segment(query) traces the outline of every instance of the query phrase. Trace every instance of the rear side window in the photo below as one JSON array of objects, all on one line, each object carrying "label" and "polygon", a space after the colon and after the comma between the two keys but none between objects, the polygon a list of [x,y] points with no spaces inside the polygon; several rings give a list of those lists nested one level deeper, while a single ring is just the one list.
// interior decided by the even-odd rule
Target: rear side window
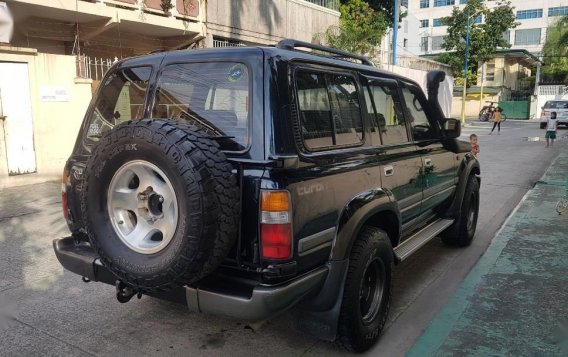
[{"label": "rear side window", "polygon": [[211,135],[220,137],[219,143],[223,150],[238,151],[244,150],[248,146],[249,140],[249,104],[250,84],[249,71],[246,65],[240,63],[219,62],[215,63],[192,63],[174,64],[166,66],[160,75],[152,114],[154,118],[168,118],[185,122],[198,127],[203,131]]},{"label": "rear side window", "polygon": [[148,82],[151,74],[151,67],[138,67],[132,68],[118,69],[105,78],[98,96],[96,100],[95,106],[89,118],[87,138],[93,141],[98,141],[102,134],[116,125],[129,120],[141,119],[144,113],[144,103],[148,86]]},{"label": "rear side window", "polygon": [[368,111],[371,115],[371,121],[372,125],[371,130],[373,145],[380,145],[381,141],[384,146],[385,145],[399,144],[409,142],[406,122],[400,108],[400,100],[398,95],[396,83],[384,82],[386,83],[372,82],[369,87],[370,95],[367,94]]},{"label": "rear side window", "polygon": [[547,101],[544,106],[544,109],[568,109],[568,101]]},{"label": "rear side window", "polygon": [[349,76],[303,70],[297,70],[296,75],[296,83],[299,112],[303,141],[307,149],[313,151],[323,150],[335,147],[340,147],[360,145],[363,140],[363,130],[359,99],[359,94],[355,80]]}]

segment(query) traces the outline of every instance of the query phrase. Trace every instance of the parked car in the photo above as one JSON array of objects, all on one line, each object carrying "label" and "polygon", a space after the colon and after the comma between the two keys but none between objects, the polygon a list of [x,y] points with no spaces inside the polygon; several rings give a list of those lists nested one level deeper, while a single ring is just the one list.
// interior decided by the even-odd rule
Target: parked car
[{"label": "parked car", "polygon": [[545,129],[547,121],[550,117],[550,113],[554,111],[557,113],[558,124],[568,126],[568,100],[555,100],[551,101],[547,101],[542,108],[540,126],[541,129]]},{"label": "parked car", "polygon": [[373,67],[365,57],[293,40],[283,40],[275,47],[250,47],[157,53],[119,61],[106,75],[90,105],[63,175],[63,208],[72,236],[54,240],[55,253],[63,266],[86,280],[114,284],[119,302],[146,295],[182,302],[192,310],[250,320],[264,320],[288,310],[297,328],[325,340],[338,340],[350,351],[365,351],[376,342],[387,318],[391,299],[392,268],[438,235],[447,245],[468,246],[474,237],[479,209],[480,168],[469,143],[459,141],[460,121],[444,117],[436,97],[444,72],[428,73],[428,100],[416,82]]}]

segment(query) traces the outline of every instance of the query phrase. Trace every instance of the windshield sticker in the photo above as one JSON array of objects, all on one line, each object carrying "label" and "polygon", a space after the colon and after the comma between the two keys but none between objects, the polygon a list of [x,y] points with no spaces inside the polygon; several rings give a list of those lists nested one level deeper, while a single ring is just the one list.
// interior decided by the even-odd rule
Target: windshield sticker
[{"label": "windshield sticker", "polygon": [[95,136],[100,135],[101,132],[99,124],[93,123],[91,124],[90,125],[88,131],[88,136]]},{"label": "windshield sticker", "polygon": [[246,67],[242,64],[235,64],[229,69],[228,80],[231,82],[236,82],[240,80],[246,72]]}]

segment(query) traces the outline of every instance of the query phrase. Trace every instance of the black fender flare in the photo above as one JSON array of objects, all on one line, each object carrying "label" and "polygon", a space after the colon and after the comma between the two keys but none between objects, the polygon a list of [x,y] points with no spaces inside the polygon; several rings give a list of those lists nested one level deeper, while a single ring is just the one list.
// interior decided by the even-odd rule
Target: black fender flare
[{"label": "black fender flare", "polygon": [[[357,238],[358,233],[364,224],[373,216],[381,212],[388,211],[392,212],[397,218],[398,232],[401,232],[401,223],[399,207],[390,191],[386,189],[378,188],[360,193],[349,201],[344,208],[339,218],[337,233],[333,243],[333,247],[330,256],[330,260],[344,260],[349,258],[349,255],[354,242]],[[399,242],[397,237],[390,237],[398,241],[393,242],[393,247]]]},{"label": "black fender flare", "polygon": [[459,166],[458,171],[458,183],[454,197],[453,201],[448,209],[447,214],[448,217],[456,217],[456,213],[460,211],[464,197],[464,195],[468,180],[471,175],[475,175],[476,179],[477,179],[479,184],[481,184],[480,171],[480,166],[478,161],[471,153],[467,153],[464,157]]}]

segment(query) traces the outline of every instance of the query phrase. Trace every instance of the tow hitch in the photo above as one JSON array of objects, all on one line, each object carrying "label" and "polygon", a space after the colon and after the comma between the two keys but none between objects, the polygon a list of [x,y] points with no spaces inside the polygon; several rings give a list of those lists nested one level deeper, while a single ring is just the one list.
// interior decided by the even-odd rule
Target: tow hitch
[{"label": "tow hitch", "polygon": [[142,291],[134,288],[126,284],[119,280],[117,280],[115,284],[116,290],[116,294],[117,300],[121,303],[125,303],[131,300],[131,299],[135,294],[139,300],[142,296]]}]

